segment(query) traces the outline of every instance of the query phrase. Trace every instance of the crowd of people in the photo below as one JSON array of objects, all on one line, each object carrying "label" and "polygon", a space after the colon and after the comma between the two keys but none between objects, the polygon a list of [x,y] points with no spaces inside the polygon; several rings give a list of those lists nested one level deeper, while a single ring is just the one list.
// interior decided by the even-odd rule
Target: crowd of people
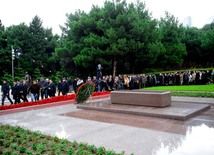
[{"label": "crowd of people", "polygon": [[[31,101],[38,101],[36,100],[47,98],[56,96],[57,90],[58,92],[58,96],[61,95],[67,95],[67,94],[69,91],[69,86],[67,80],[64,78],[61,80],[60,81],[57,88],[55,84],[52,80],[47,78],[48,79],[37,81],[39,80],[33,80],[33,82],[32,83],[25,80],[21,81],[20,80],[16,80],[13,82],[13,86],[11,87],[6,80],[3,81],[2,90],[2,105],[4,105],[5,98],[7,98],[10,102],[12,104],[17,104],[23,102],[28,102],[28,97],[32,98],[31,99]],[[14,103],[13,102],[10,97],[10,92],[13,97]]]},{"label": "crowd of people", "polygon": [[111,75],[109,76],[104,76],[97,78],[95,75],[92,79],[89,76],[87,81],[91,81],[95,83],[96,87],[95,91],[103,91],[120,90],[124,90],[140,89],[146,87],[158,86],[179,85],[193,85],[208,84],[213,82],[214,80],[214,71],[210,70],[212,71],[197,71],[179,72],[162,74],[162,73],[158,74],[154,74],[126,75],[121,75],[113,77]]},{"label": "crowd of people", "polygon": [[[14,104],[20,103],[21,101],[28,102],[28,97],[29,95],[32,101],[36,101],[40,99],[62,95],[66,95],[72,91],[76,93],[79,87],[84,83],[90,81],[94,83],[96,87],[95,90],[97,92],[119,90],[127,90],[140,89],[146,87],[158,86],[179,85],[191,85],[208,84],[214,82],[214,70],[209,71],[196,71],[180,72],[161,74],[151,74],[129,75],[120,75],[114,77],[110,75],[104,76],[98,76],[89,77],[85,80],[80,78],[76,78],[73,80],[67,80],[65,77],[56,84],[50,79],[40,79],[40,81],[35,80],[31,83],[27,78],[22,81],[16,80],[11,88],[11,93],[14,100]],[[13,104],[13,102],[10,97],[10,86],[5,79],[2,86],[2,105],[4,105],[4,101],[7,96],[9,101]]]}]

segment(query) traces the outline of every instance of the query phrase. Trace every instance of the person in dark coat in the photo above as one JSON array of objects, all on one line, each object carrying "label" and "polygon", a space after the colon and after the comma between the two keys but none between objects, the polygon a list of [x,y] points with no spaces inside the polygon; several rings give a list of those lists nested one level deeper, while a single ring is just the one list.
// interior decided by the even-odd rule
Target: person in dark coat
[{"label": "person in dark coat", "polygon": [[48,86],[45,84],[47,84],[45,80],[42,78],[41,78],[38,84],[40,88],[40,95],[41,99],[44,99],[45,95],[45,86]]},{"label": "person in dark coat", "polygon": [[13,95],[13,96],[14,101],[15,99],[14,104],[20,103],[19,92],[20,91],[18,85],[17,81],[14,81],[14,85],[13,85],[11,94]]},{"label": "person in dark coat", "polygon": [[21,100],[19,99],[22,99],[24,103],[23,89],[23,86],[21,82],[18,80],[17,81],[17,87],[18,99],[17,99],[19,102],[20,104]]},{"label": "person in dark coat", "polygon": [[107,78],[107,83],[108,91],[112,91],[114,86],[114,80],[112,76],[110,75],[108,79]]},{"label": "person in dark coat", "polygon": [[98,86],[99,82],[97,78],[95,77],[97,76],[93,76],[92,82],[95,84],[95,92],[99,91],[98,90]]},{"label": "person in dark coat", "polygon": [[54,84],[52,80],[49,80],[48,93],[50,97],[54,97],[56,92],[56,88],[55,83]]},{"label": "person in dark coat", "polygon": [[103,77],[100,82],[99,84],[100,86],[100,91],[102,92],[108,90],[107,84],[106,77]]},{"label": "person in dark coat", "polygon": [[131,76],[129,86],[130,84],[130,90],[133,90],[134,88],[134,83],[135,79],[134,76]]},{"label": "person in dark coat", "polygon": [[44,83],[44,90],[45,98],[48,98],[48,89],[49,83],[49,79],[47,78]]},{"label": "person in dark coat", "polygon": [[2,92],[3,92],[2,97],[2,105],[4,105],[4,101],[6,97],[7,97],[7,98],[10,102],[12,105],[13,103],[11,99],[9,94],[10,92],[10,85],[8,84],[6,80],[3,81]]},{"label": "person in dark coat", "polygon": [[67,94],[69,91],[69,87],[68,83],[65,78],[63,78],[62,85],[62,95],[67,95]]},{"label": "person in dark coat", "polygon": [[57,87],[58,91],[58,95],[59,97],[62,92],[62,82],[61,79],[58,83]]},{"label": "person in dark coat", "polygon": [[27,91],[29,86],[28,85],[26,81],[24,80],[23,79],[22,86],[22,90],[23,102],[28,102],[27,95]]},{"label": "person in dark coat", "polygon": [[74,79],[72,85],[73,83],[73,87],[75,94],[77,91],[77,78]]},{"label": "person in dark coat", "polygon": [[29,93],[31,97],[31,101],[37,101],[39,98],[38,99],[40,87],[39,86],[37,80],[34,80],[32,85],[30,86],[28,90],[28,95]]}]

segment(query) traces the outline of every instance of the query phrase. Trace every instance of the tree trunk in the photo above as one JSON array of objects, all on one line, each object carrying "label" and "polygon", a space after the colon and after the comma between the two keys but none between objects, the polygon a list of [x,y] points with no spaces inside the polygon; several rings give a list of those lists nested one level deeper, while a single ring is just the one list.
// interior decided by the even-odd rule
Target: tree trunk
[{"label": "tree trunk", "polygon": [[115,57],[113,60],[113,77],[115,77],[116,73],[116,68],[117,62]]}]

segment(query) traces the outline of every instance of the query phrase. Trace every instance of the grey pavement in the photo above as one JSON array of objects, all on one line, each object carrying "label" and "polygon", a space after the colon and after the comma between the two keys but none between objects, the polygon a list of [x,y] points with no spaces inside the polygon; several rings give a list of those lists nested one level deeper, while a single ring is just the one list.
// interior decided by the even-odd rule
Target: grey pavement
[{"label": "grey pavement", "polygon": [[[123,125],[112,123],[108,123],[72,117],[68,117],[63,114],[79,111],[76,107],[76,105],[70,104],[65,105],[52,107],[41,109],[15,113],[11,114],[1,115],[0,118],[0,123],[4,124],[17,125],[27,128],[33,131],[40,131],[45,134],[53,136],[57,136],[60,138],[65,138],[71,141],[85,142],[89,144],[93,144],[98,147],[103,146],[108,149],[112,149],[119,153],[124,150],[127,155],[133,153],[136,155],[202,155],[214,155],[214,127],[209,127],[203,124],[201,125],[192,126],[187,129],[185,134],[181,133],[180,134],[158,131],[146,128],[135,127]],[[199,101],[199,100],[204,103],[214,103],[213,99],[180,97],[172,97],[173,100],[186,100],[194,102]],[[214,123],[213,120],[208,120],[212,123]],[[182,128],[182,121],[181,123],[180,122]]]},{"label": "grey pavement", "polygon": [[199,103],[203,103],[214,104],[214,98],[208,98],[202,97],[204,98],[200,97],[202,98],[198,97],[183,97],[177,96],[173,96],[171,97],[172,101],[177,101],[190,102]]}]

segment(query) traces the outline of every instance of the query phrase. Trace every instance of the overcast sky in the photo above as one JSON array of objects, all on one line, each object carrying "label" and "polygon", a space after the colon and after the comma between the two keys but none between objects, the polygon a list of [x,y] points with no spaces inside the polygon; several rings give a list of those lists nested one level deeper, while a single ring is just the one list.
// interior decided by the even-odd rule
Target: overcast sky
[{"label": "overcast sky", "polygon": [[[41,18],[43,22],[43,26],[46,28],[52,28],[54,33],[60,34],[61,32],[58,25],[64,25],[66,18],[66,13],[73,13],[76,9],[84,10],[88,12],[93,4],[95,5],[102,6],[105,0],[0,0],[0,20],[2,21],[3,25],[7,27],[13,25],[17,25],[24,22],[24,23],[29,24],[34,16],[37,15]],[[180,22],[184,22],[182,21],[190,15],[192,20],[192,25],[201,28],[204,24],[211,23],[214,17],[214,0],[140,0],[145,1],[147,9],[151,12],[154,18],[159,18],[160,16],[164,16],[165,10],[172,14],[179,19]],[[127,2],[134,2],[137,0],[127,0]]]}]

